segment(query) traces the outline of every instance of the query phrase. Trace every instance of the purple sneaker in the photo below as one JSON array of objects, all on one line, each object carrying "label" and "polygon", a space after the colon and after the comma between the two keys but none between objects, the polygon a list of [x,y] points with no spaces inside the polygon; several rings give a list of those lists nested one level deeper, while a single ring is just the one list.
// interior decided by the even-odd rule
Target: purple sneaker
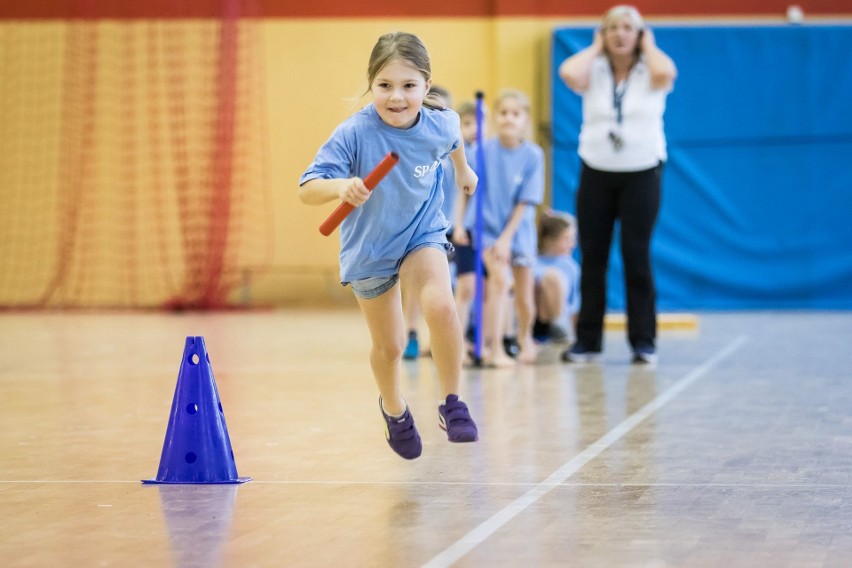
[{"label": "purple sneaker", "polygon": [[458,399],[458,395],[447,395],[446,403],[438,406],[439,418],[439,425],[441,429],[447,432],[447,437],[450,442],[472,442],[478,440],[478,431],[474,422],[470,416],[468,408],[466,404]]},{"label": "purple sneaker", "polygon": [[382,399],[379,397],[380,409],[384,418],[386,427],[386,436],[388,443],[393,450],[402,457],[410,460],[415,459],[421,455],[422,451],[422,444],[421,439],[415,425],[413,417],[410,412],[407,405],[403,415],[399,418],[395,418],[386,414],[382,406]]}]

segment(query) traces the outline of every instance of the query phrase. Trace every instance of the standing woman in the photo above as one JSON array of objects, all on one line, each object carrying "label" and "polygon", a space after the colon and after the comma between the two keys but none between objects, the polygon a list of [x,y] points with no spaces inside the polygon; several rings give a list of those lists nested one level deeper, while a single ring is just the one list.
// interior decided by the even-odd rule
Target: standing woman
[{"label": "standing woman", "polygon": [[625,271],[628,340],[632,349],[634,363],[652,363],[656,361],[656,297],[650,258],[650,241],[659,210],[662,168],[667,156],[663,127],[666,96],[672,89],[677,70],[671,59],[657,47],[651,30],[645,27],[638,9],[620,4],[604,14],[601,29],[596,32],[592,45],[568,58],[560,65],[559,74],[568,87],[582,96],[583,122],[580,133],[578,151],[582,164],[577,200],[579,245],[582,253],[581,282],[581,305],[577,326],[577,341],[561,355],[564,361],[591,362],[602,352],[604,316],[606,307],[606,273],[615,220],[621,222],[621,250]]}]

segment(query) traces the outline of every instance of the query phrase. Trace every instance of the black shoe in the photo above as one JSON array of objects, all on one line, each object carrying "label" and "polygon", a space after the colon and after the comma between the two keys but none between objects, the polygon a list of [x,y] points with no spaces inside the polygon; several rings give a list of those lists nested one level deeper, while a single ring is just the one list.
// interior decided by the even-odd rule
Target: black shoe
[{"label": "black shoe", "polygon": [[551,339],[552,329],[552,323],[546,322],[536,319],[533,326],[532,333],[534,339],[539,342],[545,342]]},{"label": "black shoe", "polygon": [[637,364],[647,364],[652,365],[657,363],[657,356],[654,347],[638,347],[634,349],[633,354],[632,363]]},{"label": "black shoe", "polygon": [[510,337],[504,336],[503,341],[503,345],[505,353],[510,357],[516,358],[520,351],[520,347],[516,337]]},{"label": "black shoe", "polygon": [[600,357],[601,353],[600,351],[593,351],[578,343],[576,343],[563,352],[561,356],[562,361],[566,362],[583,363],[590,363],[595,361]]}]

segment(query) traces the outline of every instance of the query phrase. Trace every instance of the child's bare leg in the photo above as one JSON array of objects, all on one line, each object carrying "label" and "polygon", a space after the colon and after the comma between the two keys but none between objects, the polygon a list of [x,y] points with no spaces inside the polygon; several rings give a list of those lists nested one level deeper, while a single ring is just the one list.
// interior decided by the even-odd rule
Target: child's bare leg
[{"label": "child's bare leg", "polygon": [[432,247],[425,247],[411,253],[406,259],[400,271],[400,277],[407,290],[413,287],[418,290],[423,315],[432,336],[432,354],[439,376],[441,402],[438,406],[439,427],[446,432],[449,442],[472,442],[478,440],[478,431],[466,405],[458,396],[462,361],[462,333],[450,283],[448,263],[442,250]]},{"label": "child's bare leg", "polygon": [[488,364],[500,367],[511,367],[515,365],[515,360],[506,355],[503,346],[503,335],[505,319],[506,300],[511,282],[507,262],[496,259],[492,253],[492,249],[488,249],[483,256],[489,276],[487,280],[487,289],[485,301],[485,315],[484,320],[489,357]]},{"label": "child's bare leg", "polygon": [[518,340],[520,348],[518,360],[523,363],[535,363],[538,350],[532,336],[535,303],[534,286],[534,277],[532,269],[528,267],[516,266],[513,270],[515,282],[515,304],[518,322]]},{"label": "child's bare leg", "polygon": [[562,314],[564,308],[567,291],[564,277],[556,269],[550,269],[543,274],[538,286],[536,286],[536,310],[538,318],[544,322],[552,322],[558,319]]},{"label": "child's bare leg", "polygon": [[457,277],[455,296],[455,303],[464,343],[464,336],[470,324],[470,313],[475,294],[475,273],[465,273]]},{"label": "child's bare leg", "polygon": [[417,293],[420,300],[421,311],[430,331],[432,356],[438,372],[442,401],[450,394],[458,394],[463,352],[463,341],[461,327],[451,286],[450,275],[446,255],[439,249],[432,247],[424,247],[413,252],[406,258],[400,271],[400,277],[405,287]]},{"label": "child's bare leg", "polygon": [[399,389],[400,361],[404,348],[404,334],[405,324],[402,312],[400,286],[396,285],[377,297],[369,299],[358,298],[359,304],[365,316],[372,339],[372,346],[370,360],[376,382],[381,395],[380,401],[386,430],[386,439],[392,450],[405,459],[415,459],[422,454],[422,442],[414,422],[413,415],[407,408]]},{"label": "child's bare leg", "polygon": [[365,317],[372,340],[372,347],[370,355],[370,361],[376,383],[380,392],[384,409],[390,415],[397,416],[403,413],[406,406],[400,391],[400,362],[404,347],[404,334],[405,326],[401,305],[400,286],[396,285],[378,297],[370,299],[357,298],[359,305]]}]

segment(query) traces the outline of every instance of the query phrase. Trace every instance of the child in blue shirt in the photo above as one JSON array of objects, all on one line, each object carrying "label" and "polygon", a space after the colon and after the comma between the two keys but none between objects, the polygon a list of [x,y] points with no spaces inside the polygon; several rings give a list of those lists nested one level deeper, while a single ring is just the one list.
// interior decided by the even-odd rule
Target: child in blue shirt
[{"label": "child in blue shirt", "polygon": [[483,198],[482,258],[488,275],[485,292],[484,320],[486,348],[484,358],[486,364],[501,367],[514,366],[515,361],[504,352],[503,337],[507,319],[507,297],[513,286],[517,316],[519,351],[517,361],[534,364],[538,351],[531,335],[535,311],[533,269],[538,252],[535,218],[535,207],[542,202],[544,191],[544,153],[540,146],[529,140],[530,120],[530,105],[527,96],[516,90],[504,90],[494,103],[494,122],[496,136],[486,139],[483,144],[488,193],[483,197],[479,192],[472,197],[464,213],[464,225],[470,231],[475,230],[476,200]]},{"label": "child in blue shirt", "polygon": [[[370,362],[380,394],[379,403],[386,427],[386,439],[393,450],[405,459],[418,458],[423,447],[411,413],[400,391],[400,361],[406,342],[399,281],[408,293],[417,294],[432,340],[431,349],[439,377],[442,401],[438,408],[439,423],[451,442],[473,442],[479,435],[466,405],[458,397],[462,358],[462,334],[451,289],[447,253],[451,248],[445,235],[449,224],[441,211],[443,196],[441,159],[449,155],[453,162],[458,188],[473,194],[478,178],[468,164],[460,141],[459,116],[453,111],[430,107],[431,70],[428,52],[420,39],[410,33],[398,32],[382,35],[372,50],[367,70],[368,84],[374,101],[338,126],[300,179],[299,198],[308,205],[319,205],[339,199],[355,207],[340,225],[340,276],[343,284],[350,284],[366,320],[372,340]],[[390,151],[399,154],[399,161],[371,193],[362,180]]]},{"label": "child in blue shirt", "polygon": [[538,234],[539,252],[534,271],[535,283],[536,317],[533,335],[539,341],[569,342],[573,340],[575,325],[580,303],[579,290],[580,266],[572,256],[576,243],[576,222],[571,214],[548,211],[541,215]]}]

